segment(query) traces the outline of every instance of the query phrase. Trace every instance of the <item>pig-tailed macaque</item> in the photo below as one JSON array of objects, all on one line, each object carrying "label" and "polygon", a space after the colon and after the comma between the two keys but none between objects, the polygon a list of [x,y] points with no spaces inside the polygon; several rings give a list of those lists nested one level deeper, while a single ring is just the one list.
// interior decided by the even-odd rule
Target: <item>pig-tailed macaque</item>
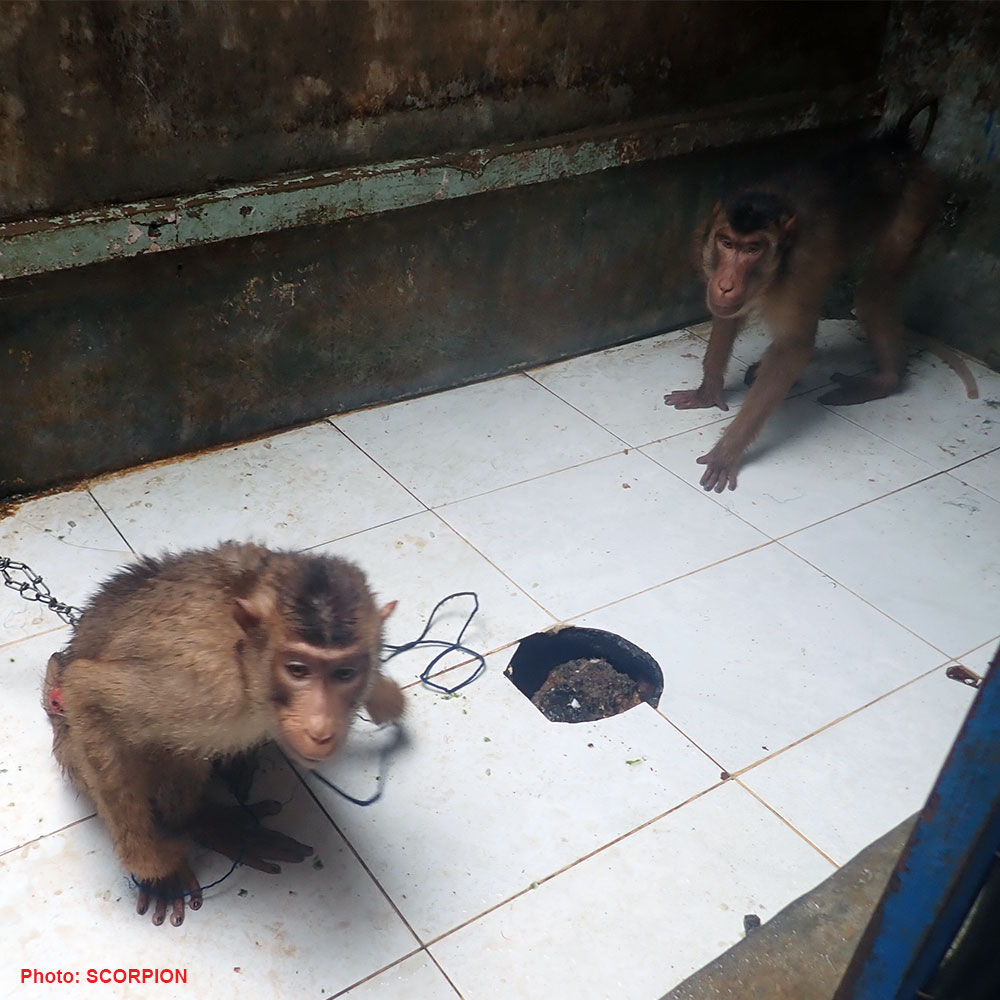
[{"label": "pig-tailed macaque", "polygon": [[[939,199],[935,173],[920,157],[936,117],[936,100],[926,100],[909,109],[893,131],[859,143],[813,166],[793,170],[767,182],[739,190],[720,202],[696,235],[696,256],[707,283],[706,301],[713,320],[699,388],[669,392],[664,402],[679,409],[713,407],[725,410],[724,376],[735,338],[751,313],[759,313],[769,329],[772,344],[750,374],[753,382],[741,409],[714,447],[696,460],[707,467],[699,483],[707,490],[735,489],[742,455],[789,391],[812,355],[821,307],[830,284],[863,249],[871,247],[871,255],[856,295],[856,315],[868,332],[875,362],[874,373],[860,376],[833,375],[836,386],[819,399],[827,405],[851,405],[887,396],[899,388],[905,364],[900,300],[902,289]],[[929,117],[920,143],[915,147],[908,136],[913,119],[925,109]]]},{"label": "pig-tailed macaque", "polygon": [[228,542],[215,549],[144,559],[112,576],[88,603],[67,647],[49,660],[43,699],[53,725],[53,754],[75,786],[92,799],[123,864],[139,885],[137,912],[144,914],[153,901],[153,923],[162,924],[169,905],[174,926],[183,923],[186,894],[193,910],[202,906],[199,884],[187,861],[195,842],[263,871],[278,872],[276,861],[302,861],[312,850],[287,836],[259,826],[258,818],[277,812],[278,803],[225,807],[210,804],[206,797],[213,764],[235,762],[264,742],[275,740],[290,758],[309,769],[328,759],[343,742],[356,708],[363,705],[376,724],[402,716],[403,691],[379,671],[383,621],[396,605],[377,606],[360,568],[336,557],[270,551],[257,545]]}]

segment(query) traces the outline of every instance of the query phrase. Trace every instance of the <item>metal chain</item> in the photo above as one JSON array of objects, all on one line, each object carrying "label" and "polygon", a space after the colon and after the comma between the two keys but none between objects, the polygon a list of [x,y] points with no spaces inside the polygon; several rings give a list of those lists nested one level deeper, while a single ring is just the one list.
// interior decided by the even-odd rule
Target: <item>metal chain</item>
[{"label": "metal chain", "polygon": [[[25,601],[42,603],[48,607],[61,619],[68,624],[76,626],[82,614],[81,609],[60,602],[52,596],[42,577],[33,571],[27,564],[14,561],[6,557],[0,556],[0,575],[3,579],[4,586],[17,592]],[[23,582],[14,579],[11,573],[20,573],[27,579]]]}]

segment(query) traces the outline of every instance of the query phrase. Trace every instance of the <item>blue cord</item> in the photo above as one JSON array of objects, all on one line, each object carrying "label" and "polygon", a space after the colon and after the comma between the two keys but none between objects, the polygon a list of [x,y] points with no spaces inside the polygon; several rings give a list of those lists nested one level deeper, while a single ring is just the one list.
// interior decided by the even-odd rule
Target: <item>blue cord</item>
[{"label": "blue cord", "polygon": [[[402,653],[416,648],[443,647],[421,672],[419,678],[424,685],[444,694],[453,695],[479,678],[486,668],[483,655],[462,645],[461,641],[479,608],[478,595],[474,592],[456,592],[444,598],[434,607],[420,636],[416,639],[397,646],[386,644],[383,649],[388,652],[383,658],[383,664]],[[426,638],[437,613],[447,602],[460,597],[472,597],[473,607],[454,642]],[[388,723],[394,730],[393,739],[379,752],[379,771],[376,781],[379,788],[365,800],[353,797],[317,771],[311,772],[320,782],[351,803],[362,807],[371,805],[380,799],[387,780],[389,759],[403,741],[403,730],[395,723]],[[467,654],[477,663],[472,673],[452,687],[441,686],[430,679],[430,675],[437,663],[448,654],[456,651]]]}]

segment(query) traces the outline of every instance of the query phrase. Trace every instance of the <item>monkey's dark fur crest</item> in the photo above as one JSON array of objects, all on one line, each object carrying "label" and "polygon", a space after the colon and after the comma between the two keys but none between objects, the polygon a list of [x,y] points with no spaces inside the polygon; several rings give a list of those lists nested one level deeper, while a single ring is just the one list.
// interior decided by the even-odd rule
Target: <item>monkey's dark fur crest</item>
[{"label": "monkey's dark fur crest", "polygon": [[764,190],[745,189],[734,193],[724,200],[723,207],[733,230],[741,234],[750,234],[782,223],[794,214],[789,202],[776,193]]},{"label": "monkey's dark fur crest", "polygon": [[282,579],[279,591],[279,600],[292,626],[304,640],[314,645],[326,647],[350,645],[355,640],[360,616],[373,612],[372,602],[362,572],[350,563],[332,557],[310,556],[301,557],[295,571]]}]

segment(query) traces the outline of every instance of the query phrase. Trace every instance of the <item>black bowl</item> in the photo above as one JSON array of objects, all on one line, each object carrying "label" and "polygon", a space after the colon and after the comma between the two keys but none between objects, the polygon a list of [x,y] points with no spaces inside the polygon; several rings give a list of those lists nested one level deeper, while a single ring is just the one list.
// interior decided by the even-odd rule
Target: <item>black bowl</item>
[{"label": "black bowl", "polygon": [[608,662],[614,669],[635,681],[642,699],[656,709],[663,689],[662,672],[658,664],[648,653],[619,635],[602,630],[572,626],[563,626],[530,635],[521,640],[504,673],[529,700],[537,693],[554,668],[569,661],[585,658],[600,658]]}]

